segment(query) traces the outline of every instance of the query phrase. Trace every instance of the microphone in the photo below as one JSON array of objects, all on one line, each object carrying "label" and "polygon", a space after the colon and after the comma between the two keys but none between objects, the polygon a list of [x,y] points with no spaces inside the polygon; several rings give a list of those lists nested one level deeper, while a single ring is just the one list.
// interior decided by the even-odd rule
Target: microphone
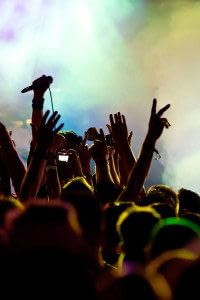
[{"label": "microphone", "polygon": [[25,93],[27,92],[35,89],[38,88],[48,87],[53,81],[53,77],[44,75],[42,76],[34,81],[33,81],[32,85],[29,86],[21,90],[21,93]]}]

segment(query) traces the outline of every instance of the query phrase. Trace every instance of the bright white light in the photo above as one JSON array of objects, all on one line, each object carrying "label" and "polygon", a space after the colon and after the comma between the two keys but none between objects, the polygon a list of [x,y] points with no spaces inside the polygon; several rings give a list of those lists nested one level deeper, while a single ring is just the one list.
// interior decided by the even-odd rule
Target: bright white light
[{"label": "bright white light", "polygon": [[92,30],[92,20],[90,12],[88,8],[83,4],[79,3],[74,6],[72,10],[72,14],[73,14],[76,21],[79,26],[78,26],[79,28],[86,36],[91,34]]},{"label": "bright white light", "polygon": [[27,125],[30,125],[32,121],[30,120],[32,119],[27,119],[26,122]]}]

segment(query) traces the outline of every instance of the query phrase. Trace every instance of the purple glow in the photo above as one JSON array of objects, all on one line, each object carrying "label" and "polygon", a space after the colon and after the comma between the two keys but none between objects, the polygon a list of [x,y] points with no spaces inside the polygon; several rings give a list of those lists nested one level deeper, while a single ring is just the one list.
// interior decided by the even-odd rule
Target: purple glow
[{"label": "purple glow", "polygon": [[15,33],[13,29],[12,28],[8,28],[6,29],[1,31],[0,34],[0,39],[6,42],[12,42],[15,38]]}]

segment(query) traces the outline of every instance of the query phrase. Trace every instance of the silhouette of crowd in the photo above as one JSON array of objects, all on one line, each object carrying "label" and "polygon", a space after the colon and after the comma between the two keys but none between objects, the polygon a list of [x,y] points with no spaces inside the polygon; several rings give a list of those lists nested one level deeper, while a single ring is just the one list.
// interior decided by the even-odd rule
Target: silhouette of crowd
[{"label": "silhouette of crowd", "polygon": [[[170,107],[169,103],[158,111],[157,100],[153,99],[146,135],[141,147],[138,157],[134,156],[131,145],[132,133],[127,126],[125,116],[119,112],[109,115],[107,127],[110,133],[106,136],[103,130],[92,127],[85,129],[83,136],[78,136],[75,132],[62,130],[64,125],[60,120],[62,116],[57,112],[43,111],[45,93],[49,87],[44,74],[33,82],[33,91],[31,119],[32,138],[26,166],[21,160],[11,136],[4,125],[0,122],[0,290],[1,298],[8,299],[12,296],[22,299],[33,297],[44,299],[51,297],[55,299],[97,299],[102,300],[157,299],[161,300],[198,299],[200,291],[200,195],[183,187],[176,191],[166,185],[158,183],[146,189],[145,184],[156,148],[156,143],[165,130],[170,128],[170,123],[164,115]],[[14,193],[10,192],[13,185]],[[93,161],[95,169],[91,167]],[[91,145],[87,145],[88,140]]]}]

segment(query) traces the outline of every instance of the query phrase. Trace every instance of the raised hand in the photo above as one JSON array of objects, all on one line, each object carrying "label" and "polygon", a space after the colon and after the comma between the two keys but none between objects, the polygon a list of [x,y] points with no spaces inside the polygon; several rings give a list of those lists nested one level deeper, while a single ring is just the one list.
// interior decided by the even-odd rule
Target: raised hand
[{"label": "raised hand", "polygon": [[165,127],[165,128],[169,128],[170,125],[167,119],[162,117],[163,113],[171,106],[168,104],[162,108],[156,113],[157,100],[153,98],[153,103],[152,105],[148,131],[144,141],[138,158],[130,173],[127,185],[121,194],[119,200],[138,202],[142,193],[143,186],[150,167],[157,139],[160,137]]},{"label": "raised hand", "polygon": [[88,129],[86,133],[87,135],[87,140],[91,141],[95,141],[94,140],[99,138],[99,134],[96,128],[95,127],[92,127],[88,128]]},{"label": "raised hand", "polygon": [[119,112],[115,114],[114,113],[114,118],[112,114],[110,114],[110,127],[108,124],[107,126],[112,135],[112,137],[115,143],[118,145],[126,140],[127,142],[128,138],[128,131],[125,116]]},{"label": "raised hand", "polygon": [[42,75],[42,76],[34,80],[32,83],[34,94],[34,95],[36,94],[43,95],[49,87],[50,83],[51,83],[49,78],[51,78],[50,76]]},{"label": "raised hand", "polygon": [[12,141],[11,137],[6,128],[4,124],[0,122],[0,148],[3,149],[8,150],[8,148],[13,148],[14,146],[13,142]]},{"label": "raised hand", "polygon": [[88,145],[87,146],[86,142],[88,138],[87,132],[85,132],[85,134],[84,138],[82,142],[78,148],[78,152],[80,159],[82,167],[83,167],[83,171],[88,168],[90,163],[91,157],[91,156]]},{"label": "raised hand", "polygon": [[81,164],[77,151],[73,149],[69,149],[67,152],[68,157],[69,155],[68,162],[68,169],[69,167],[72,173],[75,177],[79,176],[83,176],[83,173]]},{"label": "raised hand", "polygon": [[95,140],[93,145],[89,148],[91,155],[95,162],[100,161],[104,161],[108,159],[108,151],[106,143],[106,141],[104,133],[102,129],[100,129],[100,131],[99,140]]},{"label": "raised hand", "polygon": [[0,121],[0,155],[4,162],[9,174],[16,193],[18,195],[20,188],[22,180],[26,171],[24,166],[19,156],[15,147],[15,145],[11,138],[11,136],[4,125]]},{"label": "raised hand", "polygon": [[44,115],[41,122],[39,127],[37,131],[36,143],[37,147],[41,148],[47,151],[49,150],[52,145],[53,141],[54,138],[56,133],[63,128],[64,124],[63,123],[56,127],[59,120],[61,116],[59,115],[57,111],[56,111],[49,116],[50,111],[48,110]]},{"label": "raised hand", "polygon": [[168,104],[162,108],[156,113],[157,100],[155,99],[153,99],[153,103],[152,105],[150,118],[149,123],[149,128],[148,133],[151,137],[152,138],[156,140],[160,137],[162,133],[164,128],[169,128],[170,124],[167,119],[162,117],[163,113],[170,108],[170,104]]}]

